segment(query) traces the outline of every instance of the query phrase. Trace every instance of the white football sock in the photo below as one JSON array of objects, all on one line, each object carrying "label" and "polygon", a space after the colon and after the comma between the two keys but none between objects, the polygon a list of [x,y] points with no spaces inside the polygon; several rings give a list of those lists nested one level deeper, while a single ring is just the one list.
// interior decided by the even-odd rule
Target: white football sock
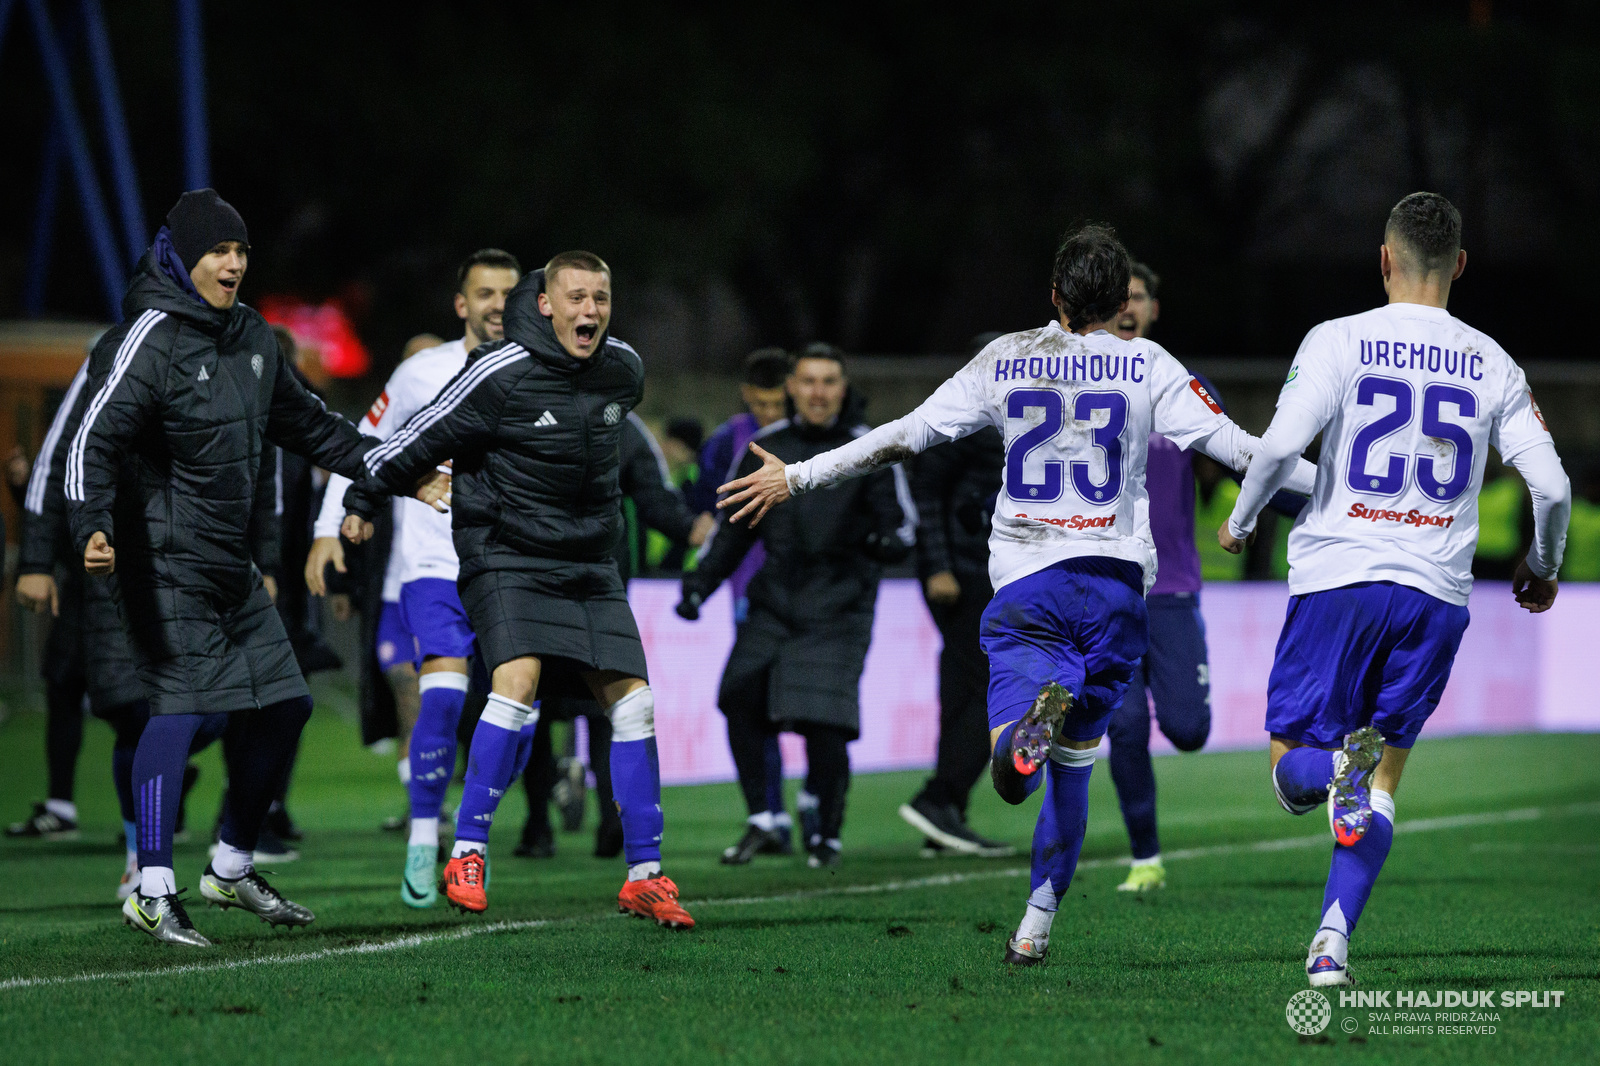
[{"label": "white football sock", "polygon": [[1389,792],[1373,788],[1370,792],[1370,806],[1374,813],[1383,815],[1390,823],[1392,827],[1395,823],[1395,805],[1393,795]]},{"label": "white football sock", "polygon": [[219,842],[211,864],[213,872],[219,877],[228,880],[236,880],[253,871],[253,853],[236,848],[224,842]]},{"label": "white football sock", "polygon": [[140,894],[146,897],[155,897],[176,893],[174,870],[169,867],[142,867],[141,873]]},{"label": "white football sock", "polygon": [[771,813],[773,817],[773,826],[776,828],[792,828],[793,823],[790,814],[785,810]]},{"label": "white football sock", "polygon": [[1161,858],[1159,852],[1157,854],[1148,858],[1140,859],[1132,859],[1131,866],[1135,868],[1143,866],[1161,865]]},{"label": "white football sock", "polygon": [[1041,947],[1048,942],[1051,928],[1056,912],[1045,910],[1029,903],[1016,934],[1016,939],[1031,939]]},{"label": "white football sock", "polygon": [[78,815],[75,803],[69,800],[53,799],[46,799],[45,805],[46,810],[62,819],[76,822]]},{"label": "white football sock", "polygon": [[439,818],[412,818],[410,825],[409,845],[425,845],[437,847]]},{"label": "white football sock", "polygon": [[403,786],[408,786],[411,780],[411,770],[409,762],[409,756],[398,759],[396,765],[397,775],[400,782]]},{"label": "white football sock", "polygon": [[486,858],[488,850],[486,842],[464,840],[458,837],[454,842],[451,854],[453,858],[461,857],[472,851],[477,851]]},{"label": "white football sock", "polygon": [[773,813],[769,811],[761,811],[751,815],[747,819],[748,824],[767,832],[773,831],[775,825],[775,819]]},{"label": "white football sock", "polygon": [[661,873],[661,862],[652,860],[629,865],[627,880],[630,882],[642,880],[657,876]]}]

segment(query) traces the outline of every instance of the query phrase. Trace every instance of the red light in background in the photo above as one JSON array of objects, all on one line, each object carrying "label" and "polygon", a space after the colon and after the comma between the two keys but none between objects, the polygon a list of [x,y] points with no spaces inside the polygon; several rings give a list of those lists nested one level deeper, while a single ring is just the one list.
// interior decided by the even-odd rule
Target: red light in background
[{"label": "red light in background", "polygon": [[[365,375],[371,367],[371,355],[357,335],[349,317],[340,301],[332,300],[319,304],[310,304],[287,296],[265,295],[255,305],[269,323],[286,327],[293,333],[297,342],[305,348],[315,349],[325,375],[335,378],[356,378]],[[310,377],[317,377],[303,366]]]}]

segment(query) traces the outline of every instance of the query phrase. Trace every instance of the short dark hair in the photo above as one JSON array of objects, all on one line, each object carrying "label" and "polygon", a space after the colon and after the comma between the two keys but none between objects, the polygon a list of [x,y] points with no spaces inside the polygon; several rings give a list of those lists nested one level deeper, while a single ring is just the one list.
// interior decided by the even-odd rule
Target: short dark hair
[{"label": "short dark hair", "polygon": [[547,289],[551,279],[558,275],[562,269],[574,268],[590,272],[605,273],[609,278],[611,274],[609,266],[598,256],[590,252],[579,250],[572,250],[555,255],[544,267],[544,281]]},{"label": "short dark hair", "polygon": [[825,342],[812,342],[796,353],[791,369],[801,359],[822,359],[834,361],[839,365],[842,374],[848,376],[848,371],[845,354],[840,348]]},{"label": "short dark hair", "polygon": [[742,378],[743,384],[762,389],[770,389],[783,386],[785,377],[789,374],[792,361],[787,351],[779,347],[766,347],[754,351],[747,355],[743,363]]},{"label": "short dark hair", "polygon": [[1151,267],[1140,261],[1131,261],[1129,265],[1130,278],[1135,277],[1140,278],[1144,282],[1146,290],[1151,298],[1157,297],[1160,284],[1160,277]]},{"label": "short dark hair", "polygon": [[1430,192],[1415,192],[1401,199],[1391,211],[1385,230],[1386,244],[1393,238],[1415,257],[1418,265],[1426,272],[1454,269],[1461,243],[1462,220],[1459,210],[1444,196]]},{"label": "short dark hair", "polygon": [[510,253],[497,248],[482,248],[469,255],[459,266],[457,273],[457,292],[463,292],[466,280],[472,268],[476,266],[484,266],[499,269],[510,269],[521,275],[522,271],[520,264],[516,257]]},{"label": "short dark hair", "polygon": [[1128,299],[1130,270],[1128,253],[1110,226],[1089,223],[1064,236],[1056,254],[1051,280],[1070,328],[1079,329],[1092,323],[1110,320]]}]

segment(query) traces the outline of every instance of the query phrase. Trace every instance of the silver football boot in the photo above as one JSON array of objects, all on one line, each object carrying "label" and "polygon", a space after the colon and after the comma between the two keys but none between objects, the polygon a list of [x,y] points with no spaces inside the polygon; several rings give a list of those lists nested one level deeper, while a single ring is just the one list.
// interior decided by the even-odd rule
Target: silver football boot
[{"label": "silver football boot", "polygon": [[182,902],[177,894],[149,898],[136,890],[124,900],[122,908],[125,923],[159,941],[198,947],[209,947],[212,943],[197,931],[188,917]]},{"label": "silver football boot", "polygon": [[237,880],[222,879],[208,863],[201,879],[200,893],[205,900],[220,908],[236,907],[252,913],[273,926],[284,925],[292,928],[311,924],[316,918],[308,908],[288,900],[270,886],[262,876],[253,870]]}]

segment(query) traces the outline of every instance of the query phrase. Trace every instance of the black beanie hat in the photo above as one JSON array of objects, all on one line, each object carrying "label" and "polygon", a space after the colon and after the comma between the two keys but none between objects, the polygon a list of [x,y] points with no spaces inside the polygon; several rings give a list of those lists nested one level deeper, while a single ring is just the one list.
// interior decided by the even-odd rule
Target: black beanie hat
[{"label": "black beanie hat", "polygon": [[220,242],[238,240],[248,246],[248,235],[244,221],[235,209],[209,187],[184,193],[165,218],[173,245],[186,269],[192,271],[201,258]]}]

